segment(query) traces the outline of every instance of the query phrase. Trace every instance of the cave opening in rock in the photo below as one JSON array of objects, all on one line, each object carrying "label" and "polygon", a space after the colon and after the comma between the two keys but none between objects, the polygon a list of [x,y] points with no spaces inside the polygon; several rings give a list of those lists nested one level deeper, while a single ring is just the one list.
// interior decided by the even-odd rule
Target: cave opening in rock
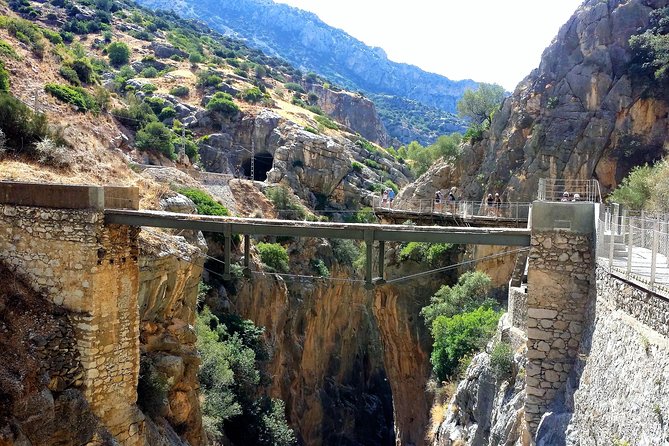
[{"label": "cave opening in rock", "polygon": [[[267,178],[267,172],[273,167],[273,156],[269,153],[265,152],[256,154],[253,158],[254,162],[254,171],[253,180],[260,181],[265,181]],[[251,158],[247,158],[242,164],[242,174],[246,177],[251,178]]]}]

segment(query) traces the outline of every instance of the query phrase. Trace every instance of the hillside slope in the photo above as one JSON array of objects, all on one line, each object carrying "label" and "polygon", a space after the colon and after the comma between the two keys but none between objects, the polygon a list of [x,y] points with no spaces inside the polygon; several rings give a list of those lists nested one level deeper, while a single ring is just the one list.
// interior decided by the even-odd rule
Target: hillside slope
[{"label": "hillside slope", "polygon": [[[465,124],[455,116],[457,102],[465,90],[476,87],[476,82],[469,80],[453,81],[443,76],[423,71],[416,66],[390,61],[382,49],[370,47],[341,30],[327,25],[313,14],[286,5],[264,0],[189,1],[140,0],[141,4],[154,8],[173,10],[184,16],[201,19],[219,31],[230,33],[248,40],[249,44],[270,54],[282,57],[301,69],[315,72],[344,87],[353,90],[360,90],[371,95],[395,96],[397,101],[376,102],[376,97],[372,96],[393,136],[405,143],[415,139],[424,144],[434,142],[434,132],[439,136],[445,132],[462,131]],[[437,116],[427,122],[428,132],[415,125],[407,125],[393,115],[403,113],[405,121],[409,117],[420,122],[437,111]],[[418,110],[414,110],[418,105],[423,106]],[[414,104],[404,103],[407,99]]]}]

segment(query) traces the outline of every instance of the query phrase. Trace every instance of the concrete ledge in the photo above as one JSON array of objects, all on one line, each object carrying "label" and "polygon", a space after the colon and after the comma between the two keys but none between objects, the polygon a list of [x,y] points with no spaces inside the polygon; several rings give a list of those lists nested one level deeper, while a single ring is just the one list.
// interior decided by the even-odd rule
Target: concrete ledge
[{"label": "concrete ledge", "polygon": [[104,209],[124,209],[139,210],[139,187],[111,186],[104,186]]},{"label": "concrete ledge", "polygon": [[104,209],[104,192],[103,187],[87,185],[72,185],[33,183],[10,182],[0,182],[0,204],[67,209],[93,209],[100,210]]}]

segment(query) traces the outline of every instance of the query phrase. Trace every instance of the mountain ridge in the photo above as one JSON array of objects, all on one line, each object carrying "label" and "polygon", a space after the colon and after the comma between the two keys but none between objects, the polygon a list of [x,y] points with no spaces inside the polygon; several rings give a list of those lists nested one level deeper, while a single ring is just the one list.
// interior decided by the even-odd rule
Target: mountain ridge
[{"label": "mountain ridge", "polygon": [[[200,19],[217,30],[243,38],[251,45],[269,54],[280,56],[302,69],[313,71],[348,89],[359,90],[371,95],[388,95],[411,100],[444,113],[434,122],[446,120],[453,122],[456,131],[462,131],[467,126],[455,116],[457,102],[465,90],[476,87],[477,83],[469,79],[454,81],[438,74],[426,71],[414,65],[391,61],[382,48],[369,46],[340,29],[328,25],[312,13],[286,5],[264,0],[244,0],[232,2],[216,2],[209,0],[196,3],[189,0],[168,1],[163,0],[139,0],[142,5],[153,8],[173,10],[183,16]],[[424,144],[431,142],[436,138],[416,131],[409,132],[405,131],[390,135],[405,143],[415,139]],[[397,128],[399,123],[385,119],[386,128]],[[386,116],[393,113],[384,113],[381,106],[380,113]]]}]

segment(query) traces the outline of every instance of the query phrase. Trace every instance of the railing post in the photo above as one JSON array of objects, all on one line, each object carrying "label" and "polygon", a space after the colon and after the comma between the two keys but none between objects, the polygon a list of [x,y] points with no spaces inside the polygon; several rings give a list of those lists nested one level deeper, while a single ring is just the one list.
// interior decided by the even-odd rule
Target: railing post
[{"label": "railing post", "polygon": [[610,233],[609,258],[609,269],[611,273],[613,270],[613,259],[614,249],[615,239],[615,235],[613,229],[608,232]]},{"label": "railing post", "polygon": [[614,231],[617,235],[619,232],[619,214],[620,208],[618,203],[614,203],[613,206],[613,220],[612,231]]},{"label": "railing post", "polygon": [[656,262],[659,236],[659,222],[655,220],[653,227],[653,235],[651,265],[651,270],[650,285],[651,291],[655,289]]},{"label": "railing post", "polygon": [[379,278],[376,284],[385,282],[384,275],[385,250],[385,241],[380,240],[378,247],[379,251],[378,256],[378,268]]},{"label": "railing post", "polygon": [[632,219],[628,219],[628,246],[627,269],[627,277],[629,277],[632,271],[633,244],[633,230]]},{"label": "railing post", "polygon": [[244,238],[244,268],[243,272],[246,277],[251,277],[250,262],[250,235],[245,233]]},{"label": "railing post", "polygon": [[645,236],[645,211],[642,210],[641,213],[640,221],[641,237],[641,247],[645,248],[646,247],[645,242],[646,237]]},{"label": "railing post", "polygon": [[373,288],[372,277],[372,269],[373,259],[372,261],[374,236],[373,231],[369,230],[364,232],[364,237],[366,246],[365,271],[365,286],[368,290]]}]

